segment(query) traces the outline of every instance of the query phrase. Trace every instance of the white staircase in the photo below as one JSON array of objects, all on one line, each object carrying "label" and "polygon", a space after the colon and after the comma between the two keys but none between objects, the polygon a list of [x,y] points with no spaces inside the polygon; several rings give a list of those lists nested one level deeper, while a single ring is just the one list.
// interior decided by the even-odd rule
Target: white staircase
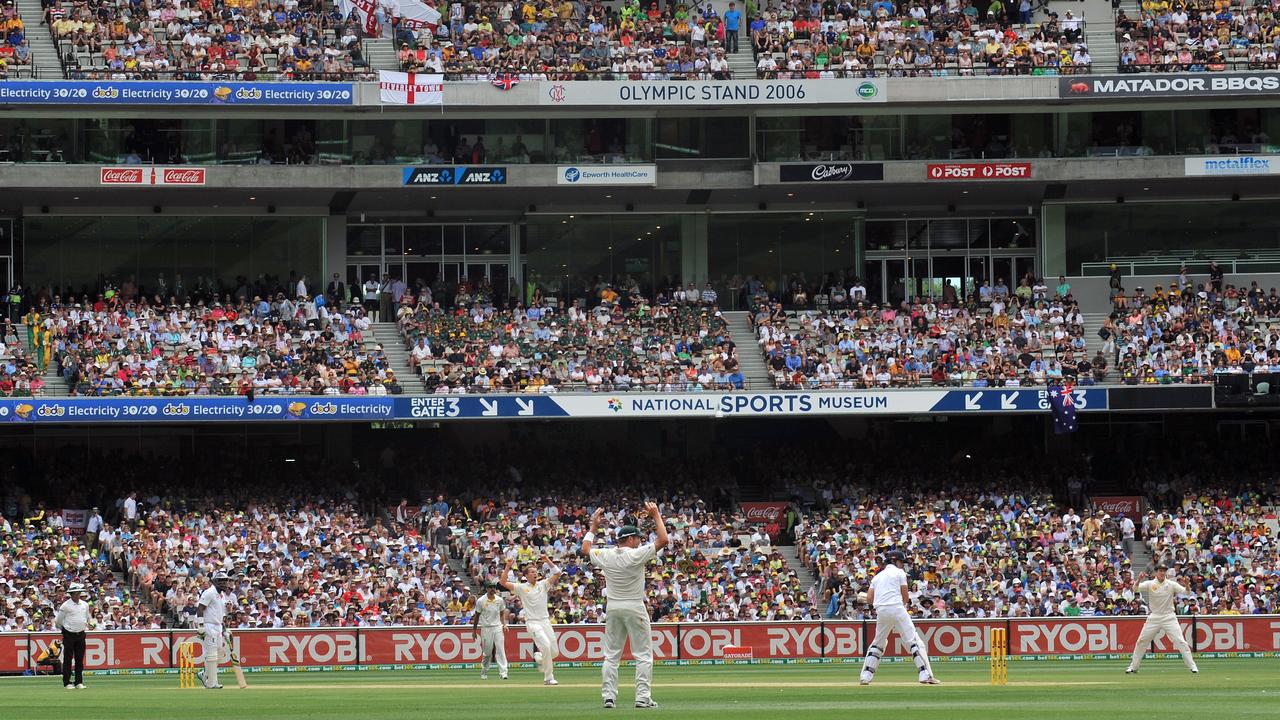
[{"label": "white staircase", "polygon": [[365,58],[371,70],[375,72],[378,70],[399,71],[399,65],[397,47],[393,39],[379,37],[381,38],[365,38],[362,42]]},{"label": "white staircase", "polygon": [[730,331],[733,340],[737,346],[739,366],[744,379],[746,389],[757,390],[770,389],[772,385],[766,364],[749,320],[749,311],[725,311],[723,315]]},{"label": "white staircase", "polygon": [[[43,24],[43,11],[40,0],[16,0],[16,7],[25,25],[27,41],[32,53],[33,64],[37,67],[35,77],[49,79],[63,78],[63,72],[56,47],[52,39],[51,30],[48,26]],[[67,4],[67,12],[71,13],[71,5]]]},{"label": "white staircase", "polygon": [[372,333],[373,341],[381,345],[386,356],[389,368],[394,372],[407,392],[420,392],[422,388],[419,380],[410,380],[415,377],[408,363],[408,351],[395,323],[389,322],[379,322],[372,325]]}]

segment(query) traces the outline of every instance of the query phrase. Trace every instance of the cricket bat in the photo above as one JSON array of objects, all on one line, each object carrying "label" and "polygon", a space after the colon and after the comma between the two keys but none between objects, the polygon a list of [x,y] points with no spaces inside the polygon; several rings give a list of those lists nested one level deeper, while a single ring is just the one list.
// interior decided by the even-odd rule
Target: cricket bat
[{"label": "cricket bat", "polygon": [[229,652],[233,670],[240,689],[247,689],[247,683],[241,665],[241,661],[234,648],[233,637],[228,629],[224,635],[225,645]]}]

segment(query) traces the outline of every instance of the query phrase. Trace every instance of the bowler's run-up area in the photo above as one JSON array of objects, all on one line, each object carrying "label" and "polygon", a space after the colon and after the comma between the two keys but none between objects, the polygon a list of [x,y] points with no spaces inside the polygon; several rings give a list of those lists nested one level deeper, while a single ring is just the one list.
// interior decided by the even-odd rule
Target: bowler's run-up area
[{"label": "bowler's run-up area", "polygon": [[[1198,675],[1187,673],[1167,639],[1158,640],[1138,674],[1123,673],[1144,619],[1139,617],[920,620],[916,626],[934,658],[938,686],[921,686],[900,637],[892,635],[873,685],[859,687],[857,675],[875,621],[654,624],[652,635],[655,659],[654,694],[662,714],[674,717],[843,717],[865,711],[908,718],[1044,718],[1047,707],[1060,716],[1094,717],[1150,712],[1152,702],[1225,718],[1275,717],[1278,703],[1275,680],[1280,672],[1280,616],[1190,616],[1178,618],[1183,635],[1200,658]],[[0,677],[0,705],[16,717],[32,717],[54,704],[76,718],[171,718],[210,712],[237,718],[465,717],[472,718],[531,716],[550,718],[600,717],[601,626],[559,626],[560,686],[545,687],[533,662],[533,642],[519,625],[506,634],[506,651],[513,664],[509,679],[479,679],[479,646],[468,628],[451,627],[242,630],[235,633],[233,648],[249,669],[247,689],[182,689],[178,674],[183,647],[191,647],[196,665],[203,661],[201,639],[186,630],[93,633],[87,642],[88,689],[65,694],[56,677]],[[24,666],[28,657],[40,653],[55,636],[42,633],[0,633],[0,670]],[[623,701],[613,713],[639,712]]]}]

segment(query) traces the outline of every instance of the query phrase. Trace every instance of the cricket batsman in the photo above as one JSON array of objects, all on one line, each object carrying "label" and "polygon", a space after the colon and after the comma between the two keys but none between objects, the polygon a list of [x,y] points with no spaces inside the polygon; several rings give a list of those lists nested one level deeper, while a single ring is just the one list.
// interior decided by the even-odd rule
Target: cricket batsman
[{"label": "cricket batsman", "polygon": [[866,656],[860,678],[860,685],[870,685],[886,648],[889,633],[896,628],[903,641],[907,643],[919,673],[918,678],[921,684],[936,685],[941,683],[933,676],[924,641],[917,631],[906,609],[908,604],[908,577],[902,568],[905,564],[905,557],[901,551],[893,550],[886,554],[884,567],[872,578],[866,600],[876,611],[876,633]]},{"label": "cricket batsman", "polygon": [[508,679],[508,663],[505,652],[505,633],[508,628],[508,612],[505,601],[497,594],[496,583],[490,581],[486,587],[486,593],[476,601],[473,623],[473,637],[480,637],[482,656],[481,679],[487,679],[492,656],[496,662],[500,678],[504,680]]},{"label": "cricket batsman", "polygon": [[635,525],[623,525],[616,530],[616,545],[608,548],[594,548],[603,510],[598,507],[591,517],[589,532],[583,537],[582,550],[592,564],[604,572],[606,607],[604,660],[602,670],[603,708],[610,709],[616,707],[618,668],[628,637],[635,662],[636,708],[658,708],[651,696],[652,655],[650,617],[646,603],[645,577],[647,564],[656,559],[656,552],[668,544],[668,536],[664,521],[656,504],[651,502],[645,505],[646,513],[656,522],[656,542],[641,545],[641,531]]},{"label": "cricket batsman", "polygon": [[[539,579],[538,563],[528,563],[524,569],[524,582],[513,582],[509,580],[515,559],[509,558],[499,580],[501,584],[519,598],[523,606],[526,631],[532,638],[535,644],[534,660],[544,676],[544,685],[552,686],[559,685],[554,676],[554,663],[557,656],[558,644],[549,613],[549,590],[556,584],[563,570],[551,563],[550,576]],[[541,561],[550,563],[544,554]]]},{"label": "cricket batsman", "polygon": [[217,678],[219,664],[231,660],[230,650],[224,639],[223,628],[226,606],[224,594],[230,583],[229,577],[221,570],[211,576],[210,585],[199,596],[197,611],[201,618],[203,628],[204,670],[198,672],[197,677],[206,689],[223,689]]},{"label": "cricket batsman", "polygon": [[1181,655],[1185,666],[1194,674],[1198,674],[1198,668],[1194,660],[1191,649],[1182,634],[1175,611],[1176,596],[1188,594],[1187,589],[1168,577],[1168,568],[1161,564],[1155,571],[1155,578],[1140,582],[1136,589],[1147,599],[1149,613],[1138,639],[1126,674],[1135,674],[1139,669],[1143,656],[1149,649],[1154,640],[1163,636],[1168,638]]}]

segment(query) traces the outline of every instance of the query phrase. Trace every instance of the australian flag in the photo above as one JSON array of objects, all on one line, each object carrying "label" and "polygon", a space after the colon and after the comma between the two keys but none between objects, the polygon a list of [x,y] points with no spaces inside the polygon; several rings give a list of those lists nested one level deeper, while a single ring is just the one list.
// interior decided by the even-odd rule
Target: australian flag
[{"label": "australian flag", "polygon": [[1049,390],[1049,399],[1054,420],[1054,429],[1056,434],[1074,433],[1078,428],[1076,416],[1075,400],[1072,394],[1073,388],[1070,384],[1052,386]]}]

